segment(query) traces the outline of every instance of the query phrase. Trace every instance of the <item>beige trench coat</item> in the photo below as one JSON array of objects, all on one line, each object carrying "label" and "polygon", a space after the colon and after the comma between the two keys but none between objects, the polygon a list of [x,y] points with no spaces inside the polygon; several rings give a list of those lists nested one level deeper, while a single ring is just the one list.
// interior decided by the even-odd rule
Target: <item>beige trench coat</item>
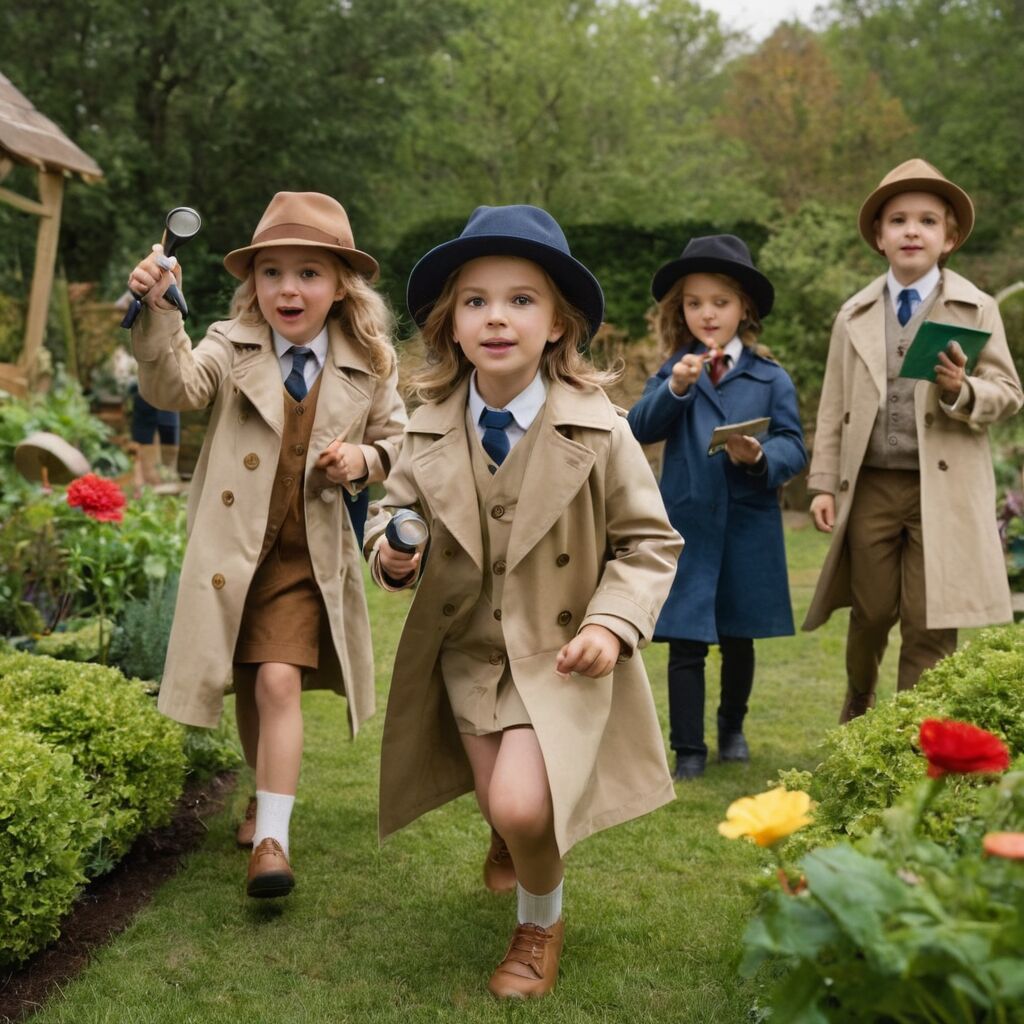
[{"label": "beige trench coat", "polygon": [[[234,320],[216,323],[194,351],[177,312],[146,310],[132,331],[141,395],[157,409],[188,410],[213,406],[206,437],[191,484],[188,506],[189,534],[158,706],[163,713],[186,724],[213,727],[218,723],[225,691],[232,686],[232,660],[245,600],[263,542],[284,424],[282,379],[269,328],[246,325]],[[397,458],[406,417],[393,372],[386,380],[375,375],[366,357],[332,319],[329,328],[329,343],[305,467],[305,520],[312,565],[327,611],[330,636],[321,635],[320,668],[303,679],[305,688],[329,688],[346,695],[352,736],[375,708],[372,646],[357,544],[336,485],[313,466],[321,452],[337,436],[360,445],[369,467],[368,482],[380,481]]]},{"label": "beige trench coat", "polygon": [[[511,673],[532,721],[545,760],[553,798],[556,839],[563,854],[588,834],[654,810],[675,797],[662,738],[642,658],[630,652],[607,678],[558,677],[554,670],[556,654],[594,616],[613,616],[633,625],[645,645],[669,590],[682,542],[668,520],[654,477],[625,421],[598,388],[580,392],[556,382],[549,386],[545,417],[524,478],[507,551],[502,623]],[[430,549],[397,653],[384,730],[381,771],[380,830],[383,838],[427,811],[472,789],[472,777],[449,706],[438,656],[447,630],[478,599],[483,581],[482,533],[465,428],[466,381],[447,400],[415,410],[407,430],[400,460],[388,480],[384,510],[367,525],[365,545],[368,552],[386,524],[390,507],[415,507],[427,518],[431,531]]]},{"label": "beige trench coat", "polygon": [[[1011,621],[1012,615],[1006,571],[995,522],[996,493],[987,426],[1016,414],[1022,403],[1021,387],[995,301],[959,275],[943,269],[940,295],[928,316],[930,320],[979,328],[992,332],[969,379],[974,402],[968,411],[946,412],[940,405],[936,384],[918,380],[914,392],[919,458],[928,629],[957,628]],[[859,474],[875,418],[887,394],[883,274],[843,305],[833,327],[818,416],[808,486],[813,491],[836,495],[836,519],[831,543],[803,628],[810,631],[825,622],[834,609],[851,604],[848,551],[845,536]]]}]

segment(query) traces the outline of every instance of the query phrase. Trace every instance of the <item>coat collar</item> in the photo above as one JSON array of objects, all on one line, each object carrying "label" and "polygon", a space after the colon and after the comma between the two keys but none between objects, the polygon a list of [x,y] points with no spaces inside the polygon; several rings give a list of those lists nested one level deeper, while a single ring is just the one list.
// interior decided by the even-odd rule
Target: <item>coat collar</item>
[{"label": "coat collar", "polygon": [[[279,437],[284,433],[284,409],[280,363],[273,345],[271,331],[268,325],[246,323],[236,318],[228,323],[223,333],[235,349],[231,372],[233,384],[246,396],[262,417]],[[322,404],[330,406],[330,400],[324,404],[324,390],[330,395],[340,384],[356,393],[350,397],[367,399],[367,394],[356,386],[348,372],[354,370],[373,375],[373,371],[365,353],[350,340],[335,319],[328,321],[328,351],[318,409]]]},{"label": "coat collar", "polygon": [[[506,558],[509,572],[554,524],[585,481],[595,460],[595,452],[564,434],[559,427],[575,426],[611,432],[618,414],[603,392],[596,388],[575,389],[557,381],[548,383],[548,395],[538,428],[540,432],[525,472]],[[443,400],[420,407],[414,413],[407,429],[408,434],[434,435],[433,442],[413,456],[414,473],[433,513],[440,519],[482,572],[483,568],[482,528],[475,492],[467,495],[467,482],[473,479],[466,428],[467,377]]]}]

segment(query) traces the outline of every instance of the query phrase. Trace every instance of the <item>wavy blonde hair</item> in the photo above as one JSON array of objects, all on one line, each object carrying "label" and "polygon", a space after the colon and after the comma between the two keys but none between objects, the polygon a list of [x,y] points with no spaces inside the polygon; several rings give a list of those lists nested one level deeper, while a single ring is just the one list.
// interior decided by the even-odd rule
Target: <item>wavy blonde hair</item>
[{"label": "wavy blonde hair", "polygon": [[[396,356],[392,340],[394,332],[395,320],[388,304],[366,279],[330,250],[322,250],[330,254],[337,269],[339,282],[346,292],[344,298],[334,303],[328,315],[336,319],[348,337],[364,350],[375,374],[381,377],[387,377],[395,366]],[[237,288],[232,298],[231,315],[246,323],[258,326],[267,323],[258,305],[254,266],[251,265],[246,278]]]},{"label": "wavy blonde hair", "polygon": [[[426,364],[411,376],[408,391],[413,398],[422,403],[439,401],[449,396],[474,367],[454,339],[454,319],[457,286],[462,266],[451,273],[418,335],[426,354]],[[552,291],[556,321],[564,327],[560,339],[548,343],[541,357],[541,371],[548,380],[562,382],[578,390],[588,386],[606,387],[614,383],[621,375],[621,367],[604,370],[596,368],[583,353],[592,336],[587,317],[568,301],[545,269],[536,264]]]},{"label": "wavy blonde hair", "polygon": [[[663,356],[667,358],[680,351],[689,352],[697,341],[686,324],[683,302],[684,283],[688,274],[677,280],[658,303],[650,319]],[[737,330],[741,342],[761,357],[775,361],[771,351],[759,339],[762,327],[755,303],[734,278],[724,274],[712,273],[707,275],[716,280],[739,298],[743,306],[743,315]]]}]

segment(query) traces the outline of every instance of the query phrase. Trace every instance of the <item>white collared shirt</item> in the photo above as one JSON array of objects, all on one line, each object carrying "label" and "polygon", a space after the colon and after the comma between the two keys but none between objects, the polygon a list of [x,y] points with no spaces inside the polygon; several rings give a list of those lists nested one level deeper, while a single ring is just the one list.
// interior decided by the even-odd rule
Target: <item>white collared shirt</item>
[{"label": "white collared shirt", "polygon": [[[313,358],[306,360],[303,370],[304,378],[308,389],[312,388],[318,377],[325,362],[328,348],[328,331],[326,323],[320,333],[311,341],[300,347],[306,347],[311,350]],[[273,343],[278,359],[283,382],[287,378],[292,369],[293,356],[290,351],[294,344],[273,330]]]},{"label": "white collared shirt", "polygon": [[[723,375],[723,378],[734,370],[738,364],[743,352],[743,343],[737,334],[723,347],[723,354],[728,357],[730,361]],[[682,400],[688,396],[689,392],[682,395],[678,395],[670,388],[670,378],[666,380],[666,385],[669,389],[670,394],[678,400]]]},{"label": "white collared shirt", "polygon": [[[503,408],[515,417],[505,431],[509,441],[510,451],[527,432],[546,401],[547,386],[539,369],[532,382]],[[478,436],[482,441],[485,428],[479,423],[480,415],[487,406],[477,389],[476,380],[476,369],[471,373],[468,401],[470,413],[477,430]]]},{"label": "white collared shirt", "polygon": [[898,282],[890,265],[886,277],[886,285],[893,310],[898,316],[899,308],[899,293],[906,288],[916,290],[920,298],[910,300],[912,317],[916,312],[918,308],[931,294],[938,285],[941,278],[941,273],[937,264],[936,264],[918,280],[908,285],[903,285]]}]

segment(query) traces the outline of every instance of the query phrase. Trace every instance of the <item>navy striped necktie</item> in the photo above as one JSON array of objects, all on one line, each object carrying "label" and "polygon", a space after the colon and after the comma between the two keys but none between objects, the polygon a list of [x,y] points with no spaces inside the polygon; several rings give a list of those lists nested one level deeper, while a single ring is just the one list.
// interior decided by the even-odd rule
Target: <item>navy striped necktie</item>
[{"label": "navy striped necktie", "polygon": [[308,390],[304,374],[304,368],[307,360],[314,356],[312,351],[309,347],[292,346],[289,350],[292,356],[292,368],[284,382],[284,386],[293,399],[300,401],[307,396]]}]

